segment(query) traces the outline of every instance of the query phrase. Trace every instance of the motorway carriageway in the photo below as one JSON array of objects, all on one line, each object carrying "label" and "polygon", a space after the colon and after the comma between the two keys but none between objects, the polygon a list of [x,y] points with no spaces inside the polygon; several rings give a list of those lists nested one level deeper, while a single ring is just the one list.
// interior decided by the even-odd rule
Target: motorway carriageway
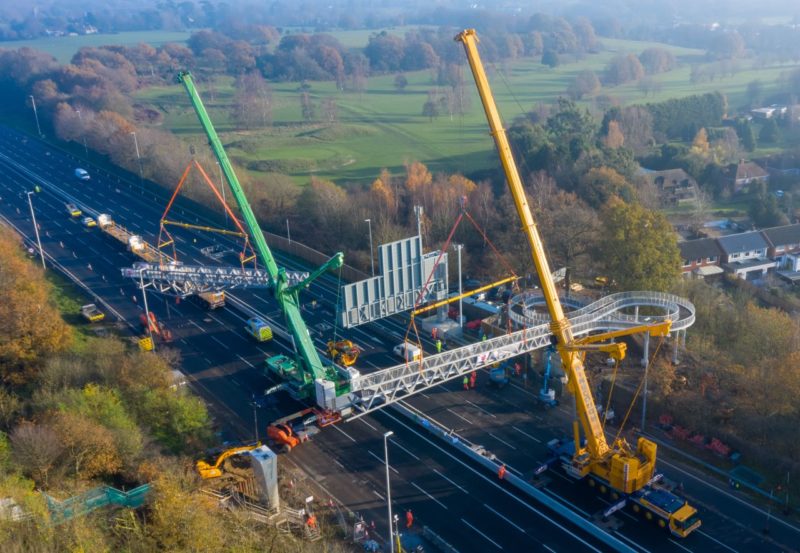
[{"label": "motorway carriageway", "polygon": [[[420,522],[431,526],[461,551],[482,550],[478,545],[513,550],[579,550],[588,546],[571,536],[531,509],[541,509],[512,497],[495,482],[427,443],[415,429],[410,429],[390,411],[326,430],[291,454],[291,458],[347,505],[378,523],[379,531],[385,535],[382,435],[387,428],[396,431],[390,447],[395,513],[411,506]],[[241,436],[252,436],[251,392],[265,389],[270,382],[260,372],[264,356],[275,351],[273,345],[255,345],[243,331],[244,320],[232,309],[206,313],[185,302],[170,307],[169,327],[175,332],[187,371],[205,397],[223,408],[217,414]],[[567,425],[566,418],[538,412],[522,390],[462,393],[452,382],[414,397],[410,402],[439,421],[498,454],[508,465],[524,472],[544,457],[543,444]],[[129,320],[137,320],[141,307],[130,300],[137,290],[119,277],[119,268],[136,260],[117,242],[95,229],[84,229],[78,221],[69,218],[60,199],[49,194],[33,196],[45,248]],[[115,177],[103,177],[95,170],[54,150],[47,156],[45,147],[33,139],[22,145],[15,133],[6,130],[0,137],[0,150],[30,169],[100,212],[111,212],[116,220],[151,241],[165,201],[149,202],[129,193],[128,184],[117,185]],[[770,550],[774,544],[752,535],[760,516],[738,498],[723,497],[710,486],[683,476],[669,475],[683,481],[694,504],[708,499],[710,509],[720,510],[720,501],[740,507],[742,518],[707,512],[700,503],[705,533],[677,542],[640,523],[623,517],[617,536],[639,550],[729,551]],[[400,321],[385,321],[347,333],[368,350],[364,357],[367,364],[384,367],[395,363],[388,352],[405,332]],[[34,184],[3,163],[4,185],[0,207],[25,233],[31,230],[24,193]],[[334,313],[330,298],[336,298],[334,276],[313,285],[307,301],[315,297],[321,306],[316,313],[305,312],[312,334],[319,345]],[[569,503],[575,502],[590,514],[602,509],[602,503],[583,497],[572,483],[561,482],[561,474],[551,473],[552,487]],[[182,234],[182,260],[206,263],[198,248],[209,244],[207,235]],[[237,290],[235,295],[282,320],[272,298]],[[263,422],[298,407],[283,397],[278,404],[258,411]],[[796,531],[773,520],[771,537],[777,540],[790,536],[776,551],[796,542]],[[72,174],[76,165],[89,169],[93,177],[89,183],[77,181]],[[166,304],[151,297],[151,306],[162,319],[166,319]],[[283,257],[279,262],[291,269],[303,268]]]}]

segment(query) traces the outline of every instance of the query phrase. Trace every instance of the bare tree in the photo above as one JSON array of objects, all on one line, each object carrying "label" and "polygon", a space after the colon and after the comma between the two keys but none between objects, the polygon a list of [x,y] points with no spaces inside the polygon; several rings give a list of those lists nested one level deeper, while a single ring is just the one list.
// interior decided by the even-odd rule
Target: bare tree
[{"label": "bare tree", "polygon": [[36,480],[47,486],[48,475],[55,465],[59,457],[63,451],[63,447],[56,434],[49,426],[39,425],[34,423],[26,422],[15,428],[11,435],[11,442],[15,460],[22,468]]}]

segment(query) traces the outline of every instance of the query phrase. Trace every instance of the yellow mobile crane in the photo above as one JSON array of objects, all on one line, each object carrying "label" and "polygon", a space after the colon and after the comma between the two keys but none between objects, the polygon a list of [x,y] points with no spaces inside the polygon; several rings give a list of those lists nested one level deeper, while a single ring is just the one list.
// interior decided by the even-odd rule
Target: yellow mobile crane
[{"label": "yellow mobile crane", "polygon": [[[675,536],[685,537],[702,524],[695,509],[684,500],[659,484],[660,476],[654,476],[657,445],[644,437],[639,437],[635,450],[622,438],[615,439],[609,446],[584,369],[584,359],[588,351],[606,351],[618,359],[624,356],[624,348],[619,344],[596,344],[614,337],[645,331],[662,336],[669,333],[669,323],[640,327],[577,339],[573,335],[570,323],[562,308],[538,231],[530,210],[522,184],[477,48],[478,39],[475,30],[471,29],[459,33],[454,39],[463,44],[502,164],[511,194],[526,237],[551,319],[551,328],[564,370],[569,379],[568,388],[575,397],[578,419],[573,422],[574,444],[570,444],[570,449],[560,451],[562,464],[568,475],[577,479],[590,478],[589,483],[622,500],[614,506],[621,509],[626,503],[632,504],[634,511],[666,528]],[[581,426],[585,437],[585,444],[580,437]]]}]

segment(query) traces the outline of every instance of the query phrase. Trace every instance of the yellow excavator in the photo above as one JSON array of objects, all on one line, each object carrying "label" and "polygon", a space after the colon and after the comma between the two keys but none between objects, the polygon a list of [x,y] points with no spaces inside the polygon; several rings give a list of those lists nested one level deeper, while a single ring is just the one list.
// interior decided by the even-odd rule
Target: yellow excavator
[{"label": "yellow excavator", "polygon": [[351,366],[355,363],[361,351],[352,341],[345,339],[335,341],[327,341],[327,349],[328,353],[335,363],[346,367]]},{"label": "yellow excavator", "polygon": [[196,463],[196,469],[202,479],[211,479],[221,477],[223,473],[222,466],[225,460],[233,456],[251,451],[261,446],[260,442],[253,445],[236,447],[222,452],[217,458],[213,466],[204,460],[198,460]]},{"label": "yellow excavator", "polygon": [[[659,482],[660,476],[655,474],[657,444],[640,436],[634,449],[620,436],[608,444],[584,368],[584,359],[588,352],[603,351],[620,360],[625,353],[623,344],[607,343],[614,338],[645,331],[657,336],[667,336],[670,328],[670,321],[601,334],[579,339],[574,337],[569,319],[565,316],[549,266],[543,245],[526,196],[477,48],[478,40],[475,30],[469,29],[458,34],[454,39],[463,44],[516,209],[529,245],[551,320],[553,338],[568,379],[568,389],[575,397],[577,419],[573,423],[573,442],[553,449],[557,460],[568,475],[577,480],[585,480],[615,501],[607,513],[631,504],[633,511],[669,530],[676,537],[685,537],[700,526],[701,522],[694,507]],[[586,440],[580,438],[581,427]]]}]

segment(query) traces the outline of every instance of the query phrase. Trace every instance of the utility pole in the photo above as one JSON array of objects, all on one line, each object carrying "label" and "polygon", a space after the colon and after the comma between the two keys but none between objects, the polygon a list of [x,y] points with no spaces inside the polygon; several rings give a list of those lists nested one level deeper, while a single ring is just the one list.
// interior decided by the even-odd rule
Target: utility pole
[{"label": "utility pole", "polygon": [[462,287],[462,258],[461,254],[463,246],[463,244],[453,244],[456,250],[458,255],[458,275],[459,307],[459,327],[463,329],[463,311],[462,296],[461,298],[463,292]]},{"label": "utility pole", "polygon": [[287,217],[286,221],[287,235],[288,242],[291,243],[290,228],[289,224],[289,220]]},{"label": "utility pole", "polygon": [[37,220],[36,222],[35,213],[32,204],[31,196],[35,192],[31,191],[26,192],[33,224],[38,247],[40,255],[43,268],[46,270],[45,260],[39,234]]},{"label": "utility pole", "polygon": [[36,105],[34,96],[32,95],[28,95],[31,100],[33,110],[37,127],[37,130],[40,137],[44,137],[41,131],[40,125],[38,117],[38,113]]},{"label": "utility pole", "polygon": [[85,156],[88,160],[88,148],[86,143],[85,134],[85,130],[83,126],[83,122],[82,118],[81,111],[80,109],[76,110],[80,121],[81,122],[82,140],[84,146],[85,152]]},{"label": "utility pole", "polygon": [[[223,203],[227,208],[226,195],[225,188],[226,188],[221,166],[217,160],[216,164],[218,168],[219,172],[220,186],[222,193],[223,199]],[[225,223],[227,227],[228,221],[228,214],[227,209],[224,209],[225,215]]]},{"label": "utility pole", "polygon": [[144,187],[143,186],[143,170],[138,143],[137,136],[135,131],[131,131],[130,134],[133,136],[136,154],[139,168],[140,186]]},{"label": "utility pole", "polygon": [[373,242],[371,228],[371,219],[365,219],[365,221],[368,225],[369,233],[370,255],[372,277],[376,276],[375,275],[374,255],[373,252]]},{"label": "utility pole", "polygon": [[387,503],[389,533],[390,553],[395,553],[395,545],[394,543],[392,526],[393,522],[392,512],[391,495],[389,466],[388,451],[388,438],[394,434],[393,431],[389,431],[383,434],[384,440],[384,454],[386,477]]}]

